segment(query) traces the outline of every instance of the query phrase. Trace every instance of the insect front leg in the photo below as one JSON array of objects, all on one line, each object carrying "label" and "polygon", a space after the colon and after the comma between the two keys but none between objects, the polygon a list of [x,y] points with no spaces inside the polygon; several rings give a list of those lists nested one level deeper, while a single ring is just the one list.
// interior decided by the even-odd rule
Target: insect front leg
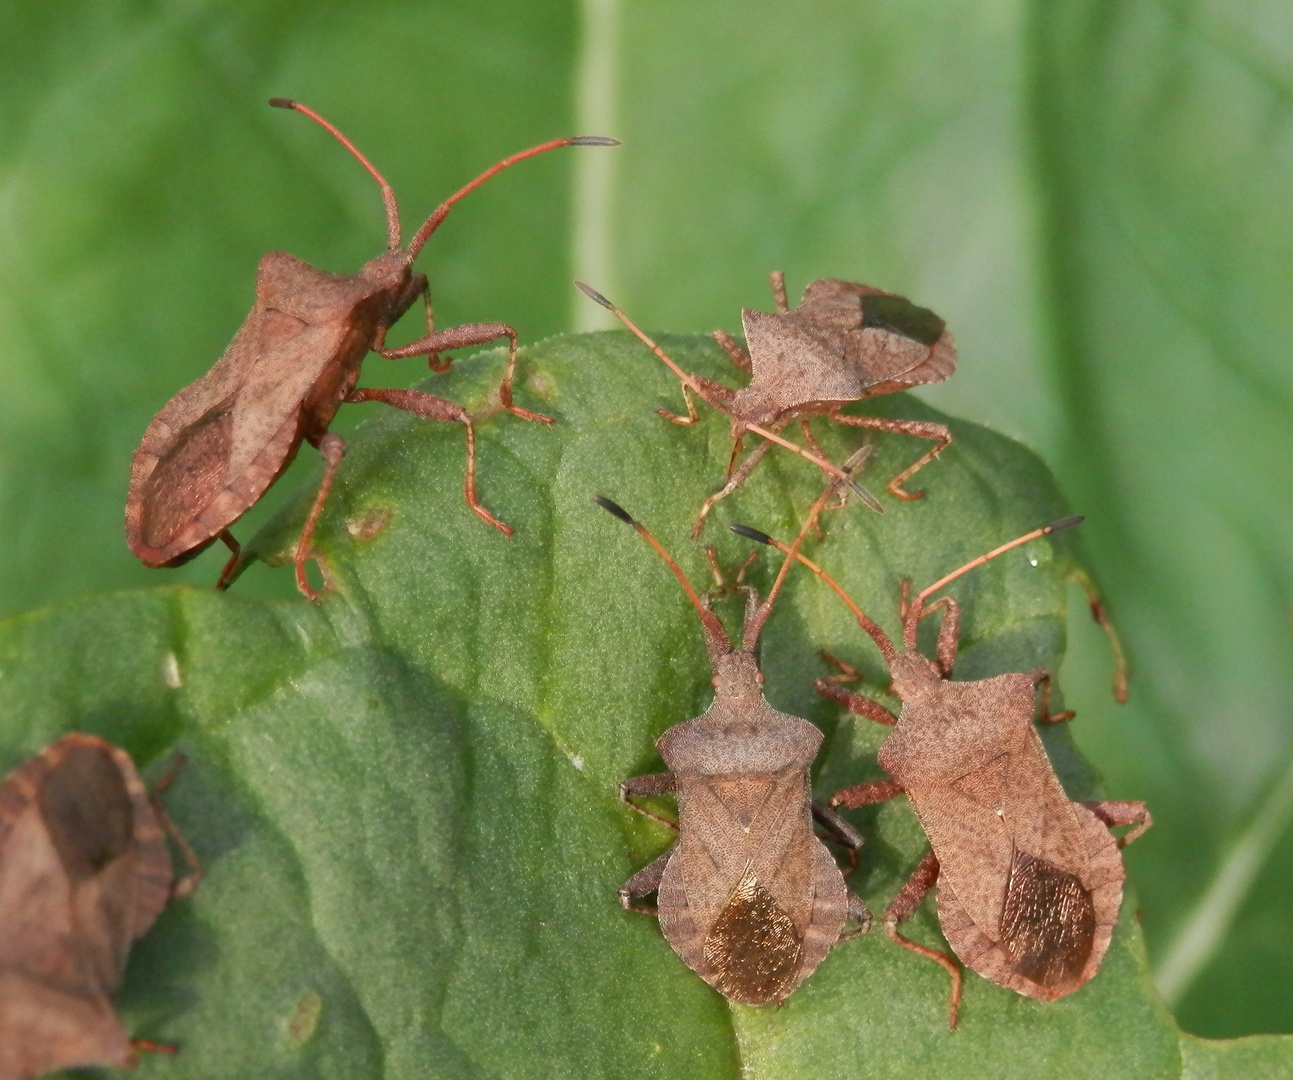
[{"label": "insect front leg", "polygon": [[676,793],[676,780],[672,773],[659,773],[630,778],[619,785],[618,794],[620,801],[635,811],[677,833],[678,829],[677,823],[654,813],[634,802],[636,798]]},{"label": "insect front leg", "polygon": [[929,422],[899,420],[878,417],[854,416],[835,412],[828,415],[833,419],[847,425],[875,430],[899,433],[934,441],[936,445],[890,480],[886,486],[887,490],[896,497],[906,501],[924,498],[924,492],[907,492],[901,486],[916,473],[936,458],[954,439],[946,426]]},{"label": "insect front leg", "polygon": [[841,684],[860,680],[862,676],[857,669],[839,660],[823,649],[821,655],[828,662],[840,669],[840,674],[819,677],[814,680],[814,688],[819,695],[837,703],[853,712],[886,726],[893,726],[897,721],[897,717],[883,705],[864,695],[844,688]]},{"label": "insect front leg", "polygon": [[620,901],[625,910],[641,914],[658,916],[658,909],[656,905],[635,902],[657,891],[672,851],[672,847],[625,882],[618,891]]},{"label": "insect front leg", "polygon": [[752,372],[752,365],[748,354],[738,341],[721,328],[712,331],[712,336],[724,351],[734,365],[743,371],[748,373]]},{"label": "insect front leg", "polygon": [[1108,827],[1135,826],[1117,841],[1119,848],[1124,848],[1138,838],[1153,825],[1153,819],[1145,803],[1137,801],[1122,801],[1101,800],[1097,801],[1084,801],[1080,804],[1091,810]]},{"label": "insect front leg", "polygon": [[478,501],[475,480],[476,457],[474,424],[469,413],[461,406],[444,398],[418,391],[394,389],[356,389],[345,399],[348,403],[381,402],[411,413],[427,420],[462,423],[466,431],[467,462],[464,489],[466,502],[477,516],[509,537],[513,535],[512,528],[498,519]]},{"label": "insect front leg", "polygon": [[306,572],[306,563],[311,556],[311,543],[313,532],[334,481],[336,473],[346,453],[346,444],[340,437],[330,431],[309,440],[323,455],[325,463],[325,472],[298,541],[294,557],[296,581],[299,590],[311,601],[317,601],[321,595],[309,584]]},{"label": "insect front leg", "polygon": [[[508,324],[497,322],[470,324],[431,333],[403,347],[379,350],[379,354],[388,359],[398,359],[421,355],[438,356],[439,351],[485,344],[506,337],[509,343],[505,374],[499,390],[500,400],[504,409],[524,419],[551,424],[555,423],[554,418],[515,405],[512,398],[512,389],[518,346],[516,331]],[[439,370],[447,370],[451,361],[446,358]]]},{"label": "insect front leg", "polygon": [[924,897],[937,881],[939,872],[939,862],[932,850],[923,859],[883,914],[884,932],[892,941],[913,952],[937,963],[947,971],[951,980],[949,1007],[949,1029],[956,1029],[962,993],[963,976],[961,967],[954,958],[941,951],[919,944],[898,932],[896,927],[914,914]]},{"label": "insect front leg", "polygon": [[742,485],[773,444],[765,439],[759,443],[732,473],[722,488],[705,500],[698,514],[692,533],[693,538],[699,536],[706,518],[716,503],[730,495]]},{"label": "insect front leg", "polygon": [[[656,408],[657,414],[678,425],[689,426],[697,422],[700,418],[692,396],[691,388],[684,382],[681,387],[687,410],[687,416],[680,416],[662,408]],[[735,392],[726,387],[699,376],[690,376],[703,390],[702,396],[708,395],[713,399],[723,402],[730,401]]]}]

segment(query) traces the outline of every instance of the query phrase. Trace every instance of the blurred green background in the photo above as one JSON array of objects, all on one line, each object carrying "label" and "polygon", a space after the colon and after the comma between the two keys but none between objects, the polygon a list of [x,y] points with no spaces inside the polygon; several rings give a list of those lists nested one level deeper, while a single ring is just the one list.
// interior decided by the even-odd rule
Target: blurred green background
[{"label": "blurred green background", "polygon": [[[1214,1036],[1293,1030],[1293,782],[1290,516],[1293,304],[1293,6],[1269,2],[979,2],[629,3],[117,3],[0,6],[0,615],[100,590],[182,580],[211,583],[223,558],[214,550],[178,572],[146,572],[127,551],[120,526],[130,455],[153,412],[218,357],[250,305],[257,258],[283,248],[328,270],[351,271],[383,247],[382,209],[371,180],[314,124],[264,106],[269,95],[297,97],[338,123],[392,180],[410,229],[441,199],[501,155],[560,134],[611,133],[625,142],[617,151],[560,151],[507,172],[457,208],[418,264],[431,278],[439,324],[506,318],[528,343],[558,331],[603,325],[568,283],[578,273],[609,294],[647,327],[680,331],[738,330],[740,306],[769,306],[766,272],[784,268],[793,293],[814,277],[841,276],[905,293],[945,316],[960,342],[960,373],[924,398],[1025,440],[1050,461],[1075,509],[1088,514],[1084,540],[1134,664],[1130,705],[1111,704],[1106,647],[1073,593],[1072,652],[1062,676],[1078,742],[1105,775],[1111,796],[1148,800],[1158,825],[1128,853],[1159,985],[1186,1030]],[[368,362],[368,385],[406,385],[424,373],[417,361]],[[249,595],[290,596],[291,574],[253,569],[236,586]],[[295,486],[291,476],[235,530],[245,541]],[[338,421],[343,435],[369,413],[355,408]],[[316,465],[308,447],[292,476]]]}]

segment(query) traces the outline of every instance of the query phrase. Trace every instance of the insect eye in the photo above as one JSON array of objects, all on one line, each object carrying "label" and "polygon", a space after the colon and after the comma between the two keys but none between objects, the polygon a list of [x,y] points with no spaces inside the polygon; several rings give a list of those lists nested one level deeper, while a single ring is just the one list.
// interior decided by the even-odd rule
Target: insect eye
[{"label": "insect eye", "polygon": [[716,675],[711,678],[711,684],[713,687],[717,688],[719,684],[719,677]]},{"label": "insect eye", "polygon": [[756,683],[761,686],[765,683],[765,675],[761,672],[756,673]]}]

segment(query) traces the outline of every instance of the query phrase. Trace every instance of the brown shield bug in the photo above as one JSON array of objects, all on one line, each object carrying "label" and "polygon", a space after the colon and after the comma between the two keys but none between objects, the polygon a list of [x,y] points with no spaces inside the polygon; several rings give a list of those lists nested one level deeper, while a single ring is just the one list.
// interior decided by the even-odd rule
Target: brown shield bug
[{"label": "brown shield bug", "polygon": [[[317,598],[305,575],[312,533],[346,449],[342,439],[327,429],[342,402],[383,402],[428,420],[462,423],[466,432],[467,459],[465,493],[467,504],[482,520],[510,536],[513,531],[478,502],[475,485],[475,433],[472,417],[462,406],[441,397],[410,390],[356,389],[361,363],[370,350],[391,359],[426,355],[433,371],[447,371],[452,360],[440,352],[508,338],[508,358],[499,396],[502,408],[522,418],[551,424],[553,419],[515,405],[511,396],[517,349],[517,333],[505,322],[479,323],[435,331],[427,277],[410,269],[425,244],[460,199],[511,164],[568,145],[617,145],[615,140],[597,137],[552,140],[504,158],[443,202],[403,248],[395,194],[384,178],[337,128],[300,103],[275,97],[269,104],[303,113],[329,131],[380,184],[388,224],[388,248],[353,275],[330,275],[280,251],[264,255],[258,268],[255,306],[221,358],[207,375],[180,391],[151,422],[134,457],[125,519],[129,548],[149,567],[179,566],[219,538],[234,552],[216,586],[225,588],[237,571],[239,549],[228,529],[258,500],[294,458],[303,440],[318,448],[325,460],[325,473],[295,550],[296,581],[305,596]],[[421,296],[428,332],[405,347],[385,348],[386,332]]]},{"label": "brown shield bug", "polygon": [[[799,308],[788,308],[783,275],[779,270],[771,274],[776,313],[742,309],[742,318],[749,354],[726,331],[716,330],[713,335],[738,368],[750,375],[749,385],[737,391],[696,375],[687,375],[616,307],[583,284],[577,283],[585,294],[609,309],[680,378],[688,415],[679,416],[660,408],[659,413],[675,423],[687,425],[699,420],[692,393],[730,417],[733,442],[726,484],[703,503],[692,535],[698,535],[713,505],[739,488],[770,448],[766,431],[778,432],[798,420],[808,445],[819,457],[823,456],[810,428],[810,418],[822,416],[849,426],[900,433],[934,441],[934,447],[892,479],[886,489],[903,500],[921,499],[923,492],[907,492],[901,485],[953,442],[949,430],[940,424],[844,414],[840,410],[846,404],[945,379],[955,371],[956,345],[942,318],[903,297],[864,285],[833,279],[816,280],[806,287]],[[745,433],[764,434],[764,440],[738,465]],[[857,490],[865,503],[878,512],[883,509],[870,494]]]},{"label": "brown shield bug", "polygon": [[[966,572],[1032,540],[1078,524],[1082,517],[1070,517],[1022,535],[942,577],[900,607],[904,646],[900,650],[825,571],[784,544],[746,526],[732,526],[740,534],[791,553],[837,593],[881,651],[903,709],[897,717],[872,698],[841,687],[858,673],[835,660],[845,674],[816,680],[817,692],[858,714],[894,729],[878,751],[878,762],[894,779],[865,783],[834,793],[829,806],[860,807],[906,794],[932,847],[883,914],[885,934],[900,945],[945,967],[952,980],[949,1025],[955,1027],[961,994],[962,972],[950,956],[905,938],[897,929],[936,883],[940,925],[955,954],[968,966],[994,982],[1029,997],[1050,1002],[1073,992],[1095,975],[1107,951],[1120,908],[1125,871],[1119,849],[1148,830],[1153,820],[1143,802],[1070,801],[1058,780],[1033,724],[1038,686],[1043,686],[1039,723],[1063,722],[1074,715],[1049,713],[1050,672],[1044,669],[967,682],[951,681],[959,641],[960,607],[950,595],[926,605],[930,596]],[[916,650],[920,619],[939,609],[944,611],[933,662]],[[1117,841],[1108,827],[1135,826]]]},{"label": "brown shield bug", "polygon": [[[74,733],[65,736],[10,773],[0,787],[0,1080],[27,1080],[54,1070],[80,1066],[131,1067],[138,1048],[172,1053],[175,1048],[128,1038],[112,1005],[133,942],[146,932],[169,901],[190,894],[202,875],[196,859],[156,796],[173,778],[174,768],[150,795],[127,753],[94,736]],[[174,878],[167,836],[185,856],[190,868],[185,877]]]},{"label": "brown shield bug", "polygon": [[[670,772],[630,778],[619,786],[620,799],[630,807],[678,831],[678,843],[622,885],[619,895],[625,909],[658,915],[664,937],[687,965],[729,999],[753,1006],[783,1001],[811,974],[839,939],[865,931],[871,917],[862,901],[847,890],[841,870],[812,829],[815,820],[855,852],[862,838],[831,810],[812,802],[809,771],[824,736],[808,721],[774,710],[764,698],[758,660],[758,640],[789,566],[787,558],[765,602],[749,587],[741,648],[733,648],[720,621],[656,538],[611,500],[595,495],[596,503],[638,531],[666,562],[699,615],[713,673],[714,701],[702,716],[670,727],[656,744]],[[669,793],[677,795],[679,819],[676,827],[635,804],[632,799]],[[653,892],[658,895],[655,907],[637,903]],[[860,924],[858,931],[841,933],[849,918]]]}]

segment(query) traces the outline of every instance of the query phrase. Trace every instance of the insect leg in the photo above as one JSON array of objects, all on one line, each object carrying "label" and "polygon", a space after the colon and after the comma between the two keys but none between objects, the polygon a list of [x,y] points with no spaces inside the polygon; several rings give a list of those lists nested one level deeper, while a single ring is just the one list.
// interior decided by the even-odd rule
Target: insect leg
[{"label": "insect leg", "polygon": [[827,805],[832,809],[842,806],[848,808],[856,808],[886,801],[904,793],[905,789],[898,782],[890,780],[866,782],[835,792],[831,797]]},{"label": "insect leg", "polygon": [[[379,354],[388,359],[397,359],[423,355],[434,358],[440,351],[485,344],[505,337],[509,340],[508,357],[504,378],[500,386],[500,398],[504,409],[522,418],[551,424],[556,422],[553,418],[515,405],[512,399],[511,387],[514,374],[518,344],[516,332],[510,325],[501,322],[469,324],[431,333],[405,346],[393,349],[382,349]],[[450,361],[446,359],[437,370],[446,370]]]},{"label": "insect leg", "polygon": [[951,433],[944,425],[927,422],[900,420],[876,417],[846,415],[837,412],[829,414],[831,418],[847,425],[875,430],[905,434],[934,441],[936,445],[889,481],[885,488],[896,497],[908,501],[924,498],[924,492],[906,492],[902,486],[907,480],[937,457],[953,440]]},{"label": "insect leg", "polygon": [[1065,576],[1082,588],[1086,595],[1092,616],[1105,632],[1114,658],[1113,692],[1116,701],[1121,704],[1127,702],[1128,692],[1128,680],[1126,655],[1116,629],[1108,617],[1094,583],[1088,574],[1078,567],[1070,567]]},{"label": "insect leg", "polygon": [[739,342],[724,330],[720,328],[712,331],[712,336],[724,351],[735,366],[748,373],[752,372],[752,365],[748,355]]},{"label": "insect leg", "polygon": [[234,572],[238,566],[241,548],[230,532],[226,529],[219,534],[219,539],[230,549],[231,555],[223,568],[215,586],[217,590],[226,590],[232,581]]},{"label": "insect leg", "polygon": [[675,793],[676,789],[676,781],[672,773],[659,773],[630,778],[619,785],[618,792],[620,801],[635,811],[677,833],[678,829],[677,823],[657,815],[634,802],[634,798]]},{"label": "insect leg", "polygon": [[178,1047],[172,1044],[161,1043],[144,1039],[130,1039],[130,1046],[137,1051],[169,1055],[174,1055],[178,1053]]},{"label": "insect leg", "polygon": [[325,471],[313,504],[303,527],[294,556],[296,580],[299,591],[313,602],[321,596],[309,583],[306,573],[306,563],[311,556],[310,544],[313,532],[346,451],[346,444],[340,437],[330,432],[325,432],[315,444],[325,459]]},{"label": "insect leg", "polygon": [[859,854],[865,840],[851,825],[832,810],[819,802],[813,800],[811,807],[813,819],[828,833],[830,838],[848,851],[849,866],[843,876],[849,877],[857,867]]},{"label": "insect leg", "polygon": [[[953,672],[959,641],[961,607],[951,596],[945,596],[927,607],[922,604],[917,619],[917,623],[941,608],[944,613],[938,636],[936,650],[936,664],[943,678],[950,678]],[[899,606],[904,609],[903,616],[906,640],[907,620],[906,616],[910,609],[907,595],[910,583],[904,579],[903,595]],[[909,648],[914,648],[916,624],[910,626],[910,640],[905,642]]]},{"label": "insect leg", "polygon": [[845,689],[835,681],[841,676],[827,676],[814,679],[814,688],[819,695],[837,703],[853,712],[886,726],[893,726],[897,721],[897,717],[883,705],[865,695]]},{"label": "insect leg", "polygon": [[617,890],[620,901],[625,910],[646,915],[658,915],[657,905],[636,903],[639,899],[657,891],[673,849],[670,848],[646,867],[635,874]]},{"label": "insect leg", "polygon": [[777,270],[770,273],[769,280],[777,312],[783,315],[789,311],[787,296],[783,271]]},{"label": "insect leg", "polygon": [[1043,725],[1064,722],[1073,718],[1076,714],[1071,710],[1056,714],[1052,714],[1050,710],[1050,702],[1052,677],[1049,671],[1043,667],[1031,673],[1035,684],[1042,686],[1042,700],[1040,713],[1037,719],[1038,723]]},{"label": "insect leg", "polygon": [[1123,848],[1138,838],[1152,826],[1153,819],[1145,803],[1137,801],[1084,801],[1080,804],[1091,810],[1107,826],[1113,827],[1128,825],[1135,826],[1127,833],[1117,840],[1119,848]]},{"label": "insect leg", "polygon": [[947,971],[951,980],[949,1011],[949,1029],[955,1029],[962,993],[963,974],[960,965],[944,952],[919,944],[898,932],[897,925],[913,915],[926,894],[938,880],[939,864],[936,855],[931,851],[923,859],[883,914],[884,930],[887,937],[905,948],[939,964]]},{"label": "insect leg", "polygon": [[175,824],[160,797],[174,781],[187,759],[185,755],[177,752],[173,757],[164,774],[153,786],[149,794],[150,803],[165,833],[180,851],[189,867],[189,874],[172,882],[169,900],[176,900],[190,895],[202,879],[204,872],[200,861],[183,835]]},{"label": "insect leg", "polygon": [[466,431],[467,462],[464,489],[466,501],[473,512],[484,521],[510,537],[514,531],[478,502],[475,481],[475,431],[470,414],[461,406],[444,398],[418,391],[394,389],[355,389],[345,400],[350,403],[381,402],[411,413],[427,420],[462,423]]},{"label": "insect leg", "polygon": [[735,470],[721,489],[705,500],[697,517],[692,534],[693,538],[699,536],[706,518],[716,503],[734,492],[743,484],[755,467],[773,444],[763,439],[747,456]]}]

